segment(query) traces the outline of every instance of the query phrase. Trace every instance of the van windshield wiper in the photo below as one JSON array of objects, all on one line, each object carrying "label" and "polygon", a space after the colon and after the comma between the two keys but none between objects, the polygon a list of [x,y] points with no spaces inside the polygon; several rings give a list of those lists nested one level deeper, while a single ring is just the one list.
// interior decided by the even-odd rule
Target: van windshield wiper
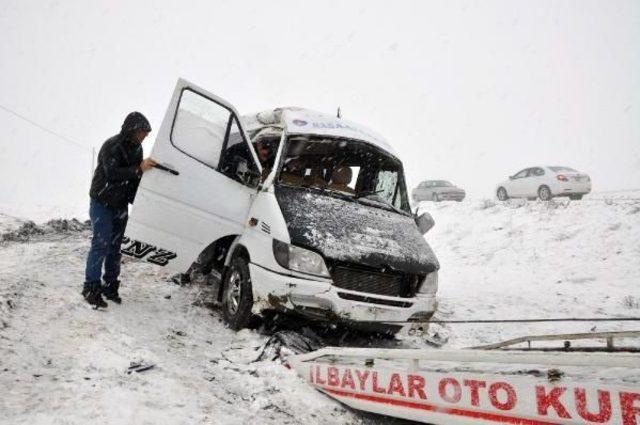
[{"label": "van windshield wiper", "polygon": [[391,204],[373,199],[364,197],[365,198],[354,198],[358,202],[364,205],[373,206],[380,206],[391,211],[393,211],[403,215],[410,215],[406,211],[402,210]]},{"label": "van windshield wiper", "polygon": [[370,190],[368,191],[362,191],[356,194],[354,197],[357,199],[370,196],[371,195],[382,193],[384,190]]},{"label": "van windshield wiper", "polygon": [[331,189],[326,187],[322,187],[324,188],[317,188],[323,193],[328,193],[331,195],[336,195],[337,198],[348,200],[352,202],[354,202],[357,200],[353,196],[340,191]]},{"label": "van windshield wiper", "polygon": [[298,185],[279,182],[281,184],[294,188],[311,189],[319,192],[322,194],[327,194],[335,197],[353,202],[356,202],[353,196],[340,191],[334,190],[329,188],[325,186],[321,186],[313,185],[309,183],[303,183]]}]

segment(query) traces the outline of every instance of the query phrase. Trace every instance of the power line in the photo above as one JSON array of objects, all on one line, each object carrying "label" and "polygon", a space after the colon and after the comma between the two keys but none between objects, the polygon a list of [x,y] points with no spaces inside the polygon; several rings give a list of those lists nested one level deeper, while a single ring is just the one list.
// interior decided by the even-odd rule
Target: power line
[{"label": "power line", "polygon": [[56,137],[61,140],[73,145],[78,148],[82,149],[89,152],[92,152],[92,149],[62,135],[53,131],[38,123],[16,112],[11,109],[0,104],[0,108],[13,115],[40,129],[41,130],[50,134]]}]

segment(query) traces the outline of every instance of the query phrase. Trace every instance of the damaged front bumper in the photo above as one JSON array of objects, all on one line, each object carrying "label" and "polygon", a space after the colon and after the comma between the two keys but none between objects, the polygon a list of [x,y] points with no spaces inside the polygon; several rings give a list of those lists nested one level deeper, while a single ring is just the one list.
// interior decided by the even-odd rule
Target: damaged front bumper
[{"label": "damaged front bumper", "polygon": [[412,298],[391,297],[348,290],[333,286],[330,279],[306,279],[279,274],[252,263],[249,267],[253,283],[252,287],[254,302],[252,313],[259,314],[266,310],[292,311],[314,320],[377,323],[395,323],[401,326],[399,322],[426,321],[432,316],[437,307],[436,295],[418,294]]}]

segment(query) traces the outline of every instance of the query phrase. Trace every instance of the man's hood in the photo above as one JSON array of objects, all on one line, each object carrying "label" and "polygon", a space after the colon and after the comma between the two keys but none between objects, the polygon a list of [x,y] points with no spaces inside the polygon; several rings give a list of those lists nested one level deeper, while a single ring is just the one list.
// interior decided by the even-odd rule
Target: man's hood
[{"label": "man's hood", "polygon": [[290,234],[292,244],[317,250],[329,259],[378,268],[392,269],[409,273],[426,274],[439,268],[438,262],[433,252],[419,231],[412,217],[352,201],[335,198],[311,189],[294,188],[283,186],[277,186],[275,192]]},{"label": "man's hood", "polygon": [[128,114],[123,123],[121,127],[121,135],[125,136],[129,136],[133,131],[140,130],[144,130],[150,132],[151,128],[150,124],[146,117],[140,112],[135,111]]}]

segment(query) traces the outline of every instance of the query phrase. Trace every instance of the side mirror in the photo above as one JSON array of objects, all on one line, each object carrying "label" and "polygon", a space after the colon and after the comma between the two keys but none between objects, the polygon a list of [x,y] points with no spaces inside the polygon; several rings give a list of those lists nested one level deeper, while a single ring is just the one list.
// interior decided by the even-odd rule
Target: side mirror
[{"label": "side mirror", "polygon": [[515,176],[509,176],[509,180],[514,180],[515,178]]},{"label": "side mirror", "polygon": [[423,235],[427,233],[430,229],[434,227],[435,223],[433,218],[430,213],[426,212],[415,218],[416,224],[418,228]]}]

